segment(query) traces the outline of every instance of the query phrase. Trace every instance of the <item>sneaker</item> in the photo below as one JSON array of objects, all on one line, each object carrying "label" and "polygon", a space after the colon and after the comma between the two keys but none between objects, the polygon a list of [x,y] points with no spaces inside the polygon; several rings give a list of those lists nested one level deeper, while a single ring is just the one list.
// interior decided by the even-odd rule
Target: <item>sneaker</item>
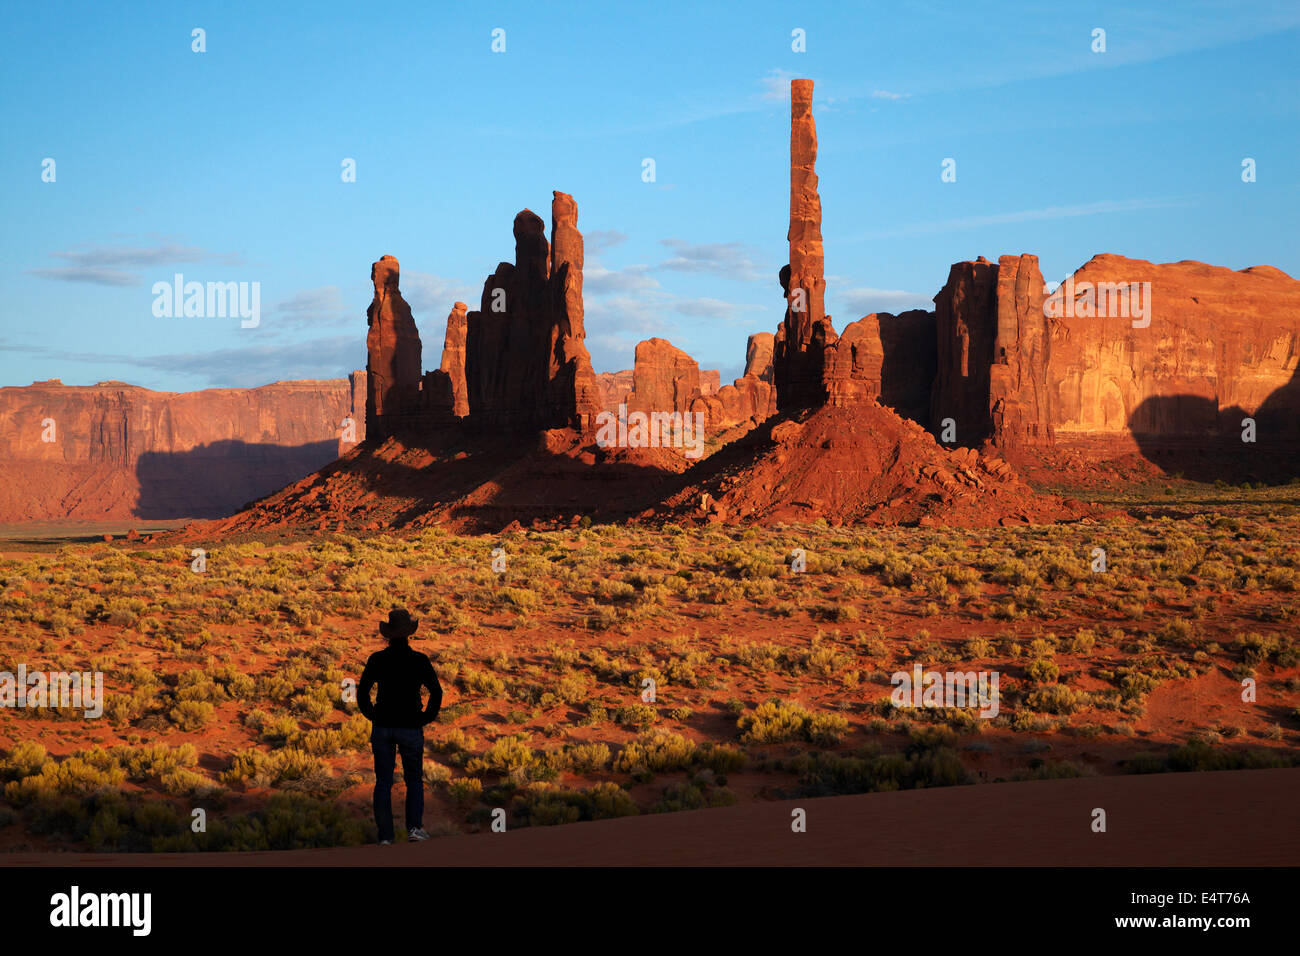
[{"label": "sneaker", "polygon": [[383,846],[387,846],[392,845],[393,840],[381,840],[378,845]]},{"label": "sneaker", "polygon": [[409,829],[408,837],[410,841],[424,841],[430,839],[430,835],[422,828],[417,828]]}]

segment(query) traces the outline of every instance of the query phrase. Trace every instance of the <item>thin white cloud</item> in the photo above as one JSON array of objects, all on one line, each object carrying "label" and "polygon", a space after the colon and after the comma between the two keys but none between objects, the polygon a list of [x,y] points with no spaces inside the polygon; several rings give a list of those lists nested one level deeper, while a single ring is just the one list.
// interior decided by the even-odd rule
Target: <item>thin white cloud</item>
[{"label": "thin white cloud", "polygon": [[885,312],[898,313],[912,309],[932,310],[933,306],[933,293],[929,294],[898,290],[878,289],[867,287],[849,287],[836,292],[831,300],[835,307],[843,306],[855,319],[873,313]]},{"label": "thin white cloud", "polygon": [[1193,204],[1190,198],[1171,197],[1121,200],[1106,200],[1083,204],[1051,206],[1045,208],[979,216],[974,216],[908,225],[865,233],[849,237],[828,238],[826,242],[846,242],[938,234],[1012,223],[1069,218],[1102,214],[1121,213],[1152,209],[1186,207]]},{"label": "thin white cloud", "polygon": [[789,101],[790,91],[790,81],[798,76],[798,73],[779,68],[773,68],[768,74],[761,78],[760,82],[764,89],[762,96],[763,101],[776,103]]},{"label": "thin white cloud", "polygon": [[715,319],[725,322],[732,323],[739,321],[743,313],[769,311],[762,306],[747,304],[734,303],[711,297],[699,297],[693,298],[685,297],[674,300],[671,307],[675,312],[689,317]]},{"label": "thin white cloud", "polygon": [[593,255],[597,255],[623,243],[629,238],[627,234],[615,229],[608,230],[592,230],[584,233],[584,246],[587,253]]},{"label": "thin white cloud", "polygon": [[583,277],[584,293],[591,295],[602,295],[650,290],[659,288],[660,284],[649,274],[651,267],[647,265],[634,265],[615,270],[609,270],[597,264],[591,264],[584,268]]},{"label": "thin white cloud", "polygon": [[26,270],[26,274],[51,280],[121,287],[138,285],[142,281],[140,276],[114,269],[82,266],[62,267]]},{"label": "thin white cloud", "polygon": [[237,253],[214,253],[198,247],[183,245],[170,240],[163,240],[151,246],[122,244],[93,246],[51,252],[48,257],[66,262],[71,265],[26,270],[26,274],[57,281],[124,287],[140,284],[144,277],[124,270],[130,267],[146,267],[184,263],[209,262],[228,266],[243,264],[242,256]]},{"label": "thin white cloud", "polygon": [[64,362],[103,365],[120,365],[153,371],[191,375],[208,387],[255,387],[275,381],[298,379],[331,379],[344,377],[357,367],[365,367],[365,346],[355,335],[345,334],[306,341],[159,355],[140,355],[78,352],[37,345],[0,344],[0,351],[31,354]]},{"label": "thin white cloud", "polygon": [[911,98],[911,93],[898,93],[879,89],[875,89],[871,94],[872,98],[896,101]]},{"label": "thin white cloud", "polygon": [[85,249],[51,252],[51,257],[65,260],[77,266],[96,267],[146,266],[175,263],[204,262],[218,262],[229,265],[238,264],[243,258],[236,253],[213,253],[197,247],[181,245],[173,242],[163,242],[152,247],[119,245],[94,247]]},{"label": "thin white cloud", "polygon": [[331,285],[302,291],[275,306],[269,324],[276,330],[303,328],[338,328],[356,325],[363,310],[360,305],[349,308],[339,288]]},{"label": "thin white cloud", "polygon": [[[467,303],[471,309],[477,308],[481,297],[474,289],[459,280],[416,271],[403,271],[400,280],[401,294],[410,307],[418,325],[422,318],[443,319],[451,312],[453,304],[458,301]],[[365,308],[366,303],[361,306],[362,313]]]},{"label": "thin white cloud", "polygon": [[777,271],[762,261],[760,255],[750,247],[738,242],[710,243],[692,243],[678,239],[665,239],[660,242],[675,253],[673,257],[660,263],[660,268],[678,271],[710,274],[724,278],[746,281],[772,281]]}]

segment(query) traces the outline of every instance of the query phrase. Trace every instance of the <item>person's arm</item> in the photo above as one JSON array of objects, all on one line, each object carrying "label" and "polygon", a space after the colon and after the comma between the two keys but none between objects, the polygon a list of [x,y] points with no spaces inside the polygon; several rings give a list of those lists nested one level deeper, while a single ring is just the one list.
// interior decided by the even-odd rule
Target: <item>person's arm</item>
[{"label": "person's arm", "polygon": [[427,671],[424,682],[430,693],[423,715],[423,725],[431,724],[436,719],[441,707],[443,692],[432,663],[426,655],[425,659],[427,667]]},{"label": "person's arm", "polygon": [[357,702],[361,713],[373,723],[374,719],[374,706],[371,700],[371,690],[376,681],[371,660],[368,660],[363,670],[358,689],[358,698]]}]

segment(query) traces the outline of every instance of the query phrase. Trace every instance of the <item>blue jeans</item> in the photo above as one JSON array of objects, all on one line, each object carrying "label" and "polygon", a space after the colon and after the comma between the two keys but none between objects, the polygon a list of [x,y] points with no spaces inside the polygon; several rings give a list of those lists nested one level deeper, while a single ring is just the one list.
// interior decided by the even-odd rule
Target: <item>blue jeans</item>
[{"label": "blue jeans", "polygon": [[424,740],[422,728],[389,728],[376,726],[372,728],[371,740],[374,757],[375,782],[374,793],[374,813],[380,841],[393,840],[394,836],[391,790],[393,785],[396,754],[401,754],[406,793],[405,806],[405,822],[408,830],[422,826],[424,797],[422,771]]}]

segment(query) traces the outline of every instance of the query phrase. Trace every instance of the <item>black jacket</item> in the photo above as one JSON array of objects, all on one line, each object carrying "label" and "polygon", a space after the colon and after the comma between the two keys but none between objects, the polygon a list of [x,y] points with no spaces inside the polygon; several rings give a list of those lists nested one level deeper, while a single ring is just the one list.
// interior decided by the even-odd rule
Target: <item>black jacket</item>
[{"label": "black jacket", "polygon": [[[360,680],[358,702],[361,712],[377,726],[399,728],[420,728],[435,720],[441,707],[442,691],[430,658],[402,641],[376,652],[369,657]],[[421,708],[420,687],[427,687],[430,693],[428,704]],[[375,703],[370,700],[371,687],[378,684]]]}]

